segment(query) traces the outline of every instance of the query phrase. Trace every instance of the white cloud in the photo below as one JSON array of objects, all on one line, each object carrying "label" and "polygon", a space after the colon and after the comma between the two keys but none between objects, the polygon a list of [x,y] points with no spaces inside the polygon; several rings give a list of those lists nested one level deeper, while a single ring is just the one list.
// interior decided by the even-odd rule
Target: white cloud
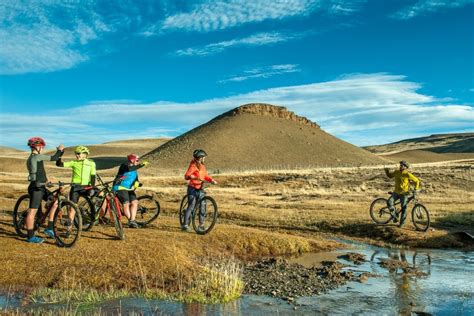
[{"label": "white cloud", "polygon": [[219,83],[235,82],[239,82],[244,81],[251,79],[264,78],[268,78],[277,75],[298,72],[302,71],[298,67],[298,65],[292,64],[281,64],[279,65],[274,65],[265,67],[261,67],[245,70],[243,74],[235,76],[232,76],[223,80],[219,81]]},{"label": "white cloud", "polygon": [[284,34],[276,32],[269,33],[260,33],[252,35],[247,37],[234,39],[210,44],[203,46],[198,46],[176,51],[175,54],[179,56],[205,56],[220,53],[227,49],[234,47],[241,46],[261,46],[279,43],[302,37],[302,34]]},{"label": "white cloud", "polygon": [[280,20],[291,17],[308,15],[318,9],[323,10],[330,14],[347,14],[357,10],[360,3],[366,0],[260,0],[249,1],[245,0],[219,1],[206,1],[194,7],[192,12],[180,13],[168,16],[163,22],[161,26],[161,30],[178,30],[206,32],[221,30],[249,23],[261,22],[267,20]]},{"label": "white cloud", "polygon": [[375,74],[355,74],[343,76],[333,81],[303,85],[267,89],[223,98],[213,99],[192,103],[158,102],[146,104],[120,100],[116,102],[99,101],[72,109],[47,113],[35,118],[43,124],[31,127],[31,116],[12,113],[2,113],[0,120],[1,145],[24,148],[25,139],[35,135],[44,136],[48,142],[53,144],[64,142],[69,145],[80,143],[89,144],[121,139],[167,136],[176,136],[207,121],[224,112],[243,104],[261,102],[284,106],[299,115],[304,116],[316,122],[326,131],[349,142],[359,145],[390,142],[406,138],[444,132],[472,131],[472,123],[474,119],[474,109],[472,105],[459,104],[416,92],[421,88],[420,84],[408,81],[405,77],[381,73]]},{"label": "white cloud", "polygon": [[102,48],[101,53],[106,50],[103,46],[109,45],[103,38],[108,34],[124,30],[134,21],[138,24],[141,19],[141,13],[133,2],[120,2],[105,4],[94,0],[82,1],[17,1],[0,1],[0,75],[9,75],[26,73],[49,72],[72,68],[90,59],[92,43],[102,39]]},{"label": "white cloud", "polygon": [[474,0],[418,0],[415,4],[404,8],[393,14],[392,17],[399,19],[410,19],[422,15],[435,12],[443,9],[464,7],[463,6],[474,3]]},{"label": "white cloud", "polygon": [[93,9],[95,3],[89,2],[78,5],[53,1],[48,2],[30,1],[18,1],[0,4],[0,63],[0,74],[16,74],[32,72],[47,72],[71,68],[82,62],[86,61],[90,58],[78,48],[98,38],[100,34],[109,30],[100,17]]}]

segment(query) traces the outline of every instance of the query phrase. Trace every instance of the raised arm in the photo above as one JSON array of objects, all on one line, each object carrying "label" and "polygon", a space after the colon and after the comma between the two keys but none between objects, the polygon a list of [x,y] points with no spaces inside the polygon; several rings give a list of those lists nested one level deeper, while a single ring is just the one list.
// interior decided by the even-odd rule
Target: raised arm
[{"label": "raised arm", "polygon": [[59,145],[56,149],[57,149],[56,153],[52,156],[48,157],[51,158],[48,160],[53,161],[57,161],[61,158],[64,153],[64,147],[63,145]]}]

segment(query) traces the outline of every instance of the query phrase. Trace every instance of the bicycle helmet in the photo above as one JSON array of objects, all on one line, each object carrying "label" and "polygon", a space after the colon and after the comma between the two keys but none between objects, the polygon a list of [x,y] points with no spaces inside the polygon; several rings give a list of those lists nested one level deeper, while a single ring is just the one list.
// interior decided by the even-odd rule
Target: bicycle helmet
[{"label": "bicycle helmet", "polygon": [[31,148],[33,148],[38,146],[45,147],[46,144],[44,140],[40,137],[33,137],[29,139],[27,145]]},{"label": "bicycle helmet", "polygon": [[206,157],[207,155],[207,154],[204,150],[200,149],[196,149],[193,153],[193,157],[197,159],[197,158]]},{"label": "bicycle helmet", "polygon": [[407,168],[409,168],[409,163],[407,161],[403,160],[401,162],[400,160],[400,165],[402,165],[406,167]]},{"label": "bicycle helmet", "polygon": [[90,152],[88,148],[84,146],[77,146],[74,151],[75,155],[76,154],[84,153],[89,154]]},{"label": "bicycle helmet", "polygon": [[127,157],[127,158],[130,163],[134,163],[138,161],[139,160],[139,156],[135,154],[129,154]]}]

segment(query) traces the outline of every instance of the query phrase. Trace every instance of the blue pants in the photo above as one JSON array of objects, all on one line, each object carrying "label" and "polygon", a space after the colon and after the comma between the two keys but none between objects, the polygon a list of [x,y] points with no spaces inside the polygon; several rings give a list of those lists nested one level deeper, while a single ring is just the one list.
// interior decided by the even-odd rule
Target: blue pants
[{"label": "blue pants", "polygon": [[[195,205],[198,200],[203,198],[205,194],[204,191],[196,189],[190,186],[188,186],[187,194],[188,198],[188,206],[185,213],[185,218],[184,225],[188,226],[190,222],[190,218],[193,208],[194,210]],[[206,211],[205,209],[205,205],[201,204],[200,216],[199,218],[200,224],[203,224],[204,216]]]},{"label": "blue pants", "polygon": [[403,224],[406,218],[406,210],[408,202],[408,196],[406,195],[401,195],[394,192],[393,192],[389,199],[388,198],[387,204],[389,208],[392,213],[393,214],[395,210],[394,205],[395,202],[399,199],[400,199],[401,205],[401,214],[400,225],[404,225]]}]

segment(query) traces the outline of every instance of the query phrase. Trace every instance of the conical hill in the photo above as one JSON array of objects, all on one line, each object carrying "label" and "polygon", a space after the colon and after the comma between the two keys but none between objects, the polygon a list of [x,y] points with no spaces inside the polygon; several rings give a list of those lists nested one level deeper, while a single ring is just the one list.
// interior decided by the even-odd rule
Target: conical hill
[{"label": "conical hill", "polygon": [[192,151],[198,148],[203,149],[209,154],[205,162],[209,169],[228,170],[246,170],[284,168],[298,168],[322,166],[355,166],[385,163],[383,159],[367,151],[339,139],[321,130],[319,126],[306,118],[299,116],[283,107],[266,104],[246,104],[223,114],[202,125],[197,127],[182,135],[171,140],[147,154],[143,157],[155,163],[157,168],[170,169],[185,169],[192,157]]}]

